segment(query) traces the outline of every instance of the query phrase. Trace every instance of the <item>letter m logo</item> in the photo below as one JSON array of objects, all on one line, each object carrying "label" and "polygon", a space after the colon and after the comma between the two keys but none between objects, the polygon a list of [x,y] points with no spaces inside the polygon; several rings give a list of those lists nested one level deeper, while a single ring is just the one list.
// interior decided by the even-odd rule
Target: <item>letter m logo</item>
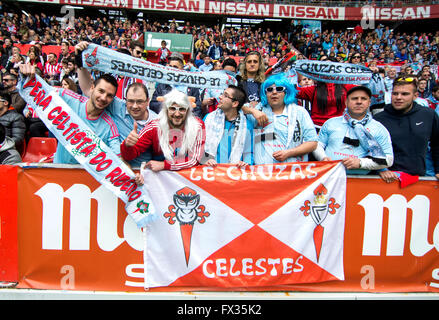
[{"label": "letter m logo", "polygon": [[[101,186],[93,192],[86,185],[80,184],[74,184],[68,190],[64,191],[60,185],[53,183],[48,183],[34,193],[42,199],[42,249],[51,250],[63,250],[63,216],[69,216],[69,250],[90,250],[91,203],[92,199],[97,201],[97,243],[102,250],[108,251],[112,251],[124,241],[124,239],[117,237],[118,198],[113,195],[105,187]],[[64,199],[68,199],[70,203],[69,211],[64,215],[66,201]]]},{"label": "letter m logo", "polygon": [[423,256],[434,247],[439,251],[439,223],[436,227],[433,234],[433,244],[428,243],[428,236],[430,209],[430,202],[429,198],[423,195],[417,195],[409,201],[403,196],[398,194],[392,194],[385,202],[380,195],[371,193],[361,200],[358,204],[364,208],[365,218],[364,225],[363,249],[362,254],[365,256],[377,256],[381,255],[381,248],[384,214],[386,207],[388,214],[387,247],[386,250],[386,256],[402,256],[404,253],[404,246],[406,235],[406,224],[408,213],[411,212],[412,218],[410,240],[410,251],[415,256]]}]

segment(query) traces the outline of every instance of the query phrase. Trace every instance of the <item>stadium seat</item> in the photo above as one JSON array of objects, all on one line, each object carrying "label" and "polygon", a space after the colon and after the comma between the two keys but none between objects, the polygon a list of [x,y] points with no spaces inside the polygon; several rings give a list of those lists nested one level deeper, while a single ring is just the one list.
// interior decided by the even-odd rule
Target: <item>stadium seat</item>
[{"label": "stadium seat", "polygon": [[57,146],[57,142],[56,138],[50,137],[31,137],[28,142],[25,154],[22,160],[24,162],[44,162],[49,163],[53,162],[53,156],[56,150]]}]

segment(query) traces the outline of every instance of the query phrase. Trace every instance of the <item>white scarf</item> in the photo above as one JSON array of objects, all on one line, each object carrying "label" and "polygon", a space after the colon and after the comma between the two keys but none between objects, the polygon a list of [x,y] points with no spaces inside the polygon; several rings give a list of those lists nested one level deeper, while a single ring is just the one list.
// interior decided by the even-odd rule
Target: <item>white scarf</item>
[{"label": "white scarf", "polygon": [[[287,111],[288,121],[289,124],[288,129],[287,143],[286,147],[290,149],[291,142],[294,136],[294,132],[296,127],[297,109],[301,107],[293,103],[286,106],[285,107]],[[275,124],[276,118],[270,106],[264,106],[264,107],[260,104],[255,107],[262,111],[266,114],[269,120],[269,124],[264,128],[264,133],[274,133]]]},{"label": "white scarf", "polygon": [[[205,121],[206,133],[205,152],[216,158],[218,147],[224,133],[225,119],[225,114],[221,109],[217,109],[206,116]],[[235,163],[241,160],[244,148],[247,127],[246,118],[242,110],[239,110],[235,124],[235,128],[232,143],[232,150],[229,159],[229,163]]]}]

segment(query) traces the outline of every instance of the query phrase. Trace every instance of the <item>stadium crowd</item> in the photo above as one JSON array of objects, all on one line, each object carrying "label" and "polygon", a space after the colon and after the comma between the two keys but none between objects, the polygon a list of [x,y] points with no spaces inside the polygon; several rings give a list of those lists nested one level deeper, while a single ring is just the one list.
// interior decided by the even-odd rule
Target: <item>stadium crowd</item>
[{"label": "stadium crowd", "polygon": [[[48,16],[43,12],[29,14],[4,10],[0,15],[1,70],[0,123],[5,129],[5,139],[0,135],[0,153],[12,139],[18,152],[22,155],[30,138],[50,135],[44,124],[18,94],[17,83],[21,66],[30,64],[50,85],[92,97],[97,84],[84,87],[81,79],[83,70],[77,58],[84,43],[94,43],[144,59],[143,32],[183,33],[194,35],[194,59],[184,61],[181,54],[169,52],[165,42],[156,54],[160,62],[181,69],[206,71],[213,70],[225,70],[236,77],[237,85],[222,92],[213,92],[208,88],[184,92],[190,96],[195,96],[195,106],[192,113],[189,101],[174,92],[175,88],[157,85],[151,98],[147,91],[141,98],[129,98],[138,91],[127,82],[123,84],[122,93],[113,93],[126,103],[126,108],[148,102],[150,107],[146,118],[139,121],[133,114],[129,124],[136,127],[142,122],[143,130],[139,132],[127,131],[120,141],[121,154],[127,161],[136,158],[158,139],[148,137],[144,134],[149,122],[154,121],[152,134],[166,131],[159,120],[162,108],[166,108],[169,122],[178,127],[178,114],[189,118],[189,113],[197,119],[192,122],[195,130],[187,133],[188,142],[198,138],[198,130],[205,127],[209,137],[213,132],[208,125],[222,132],[226,129],[215,127],[217,110],[224,108],[225,119],[221,120],[228,131],[226,141],[234,140],[233,129],[244,125],[248,130],[268,124],[288,107],[298,97],[297,103],[304,106],[307,113],[293,114],[303,129],[300,139],[289,148],[290,134],[287,128],[272,127],[272,131],[280,130],[288,141],[282,145],[291,152],[283,153],[275,143],[269,149],[264,143],[259,147],[251,140],[243,139],[240,156],[234,160],[241,165],[270,162],[305,161],[309,159],[334,159],[334,154],[330,157],[325,152],[326,142],[320,139],[322,130],[328,134],[325,122],[337,117],[351,118],[349,105],[354,97],[358,99],[369,98],[368,110],[374,93],[367,88],[359,90],[352,85],[340,86],[315,82],[299,74],[297,89],[293,89],[276,75],[265,75],[266,68],[294,52],[296,59],[326,60],[364,65],[381,76],[385,87],[382,92],[384,102],[374,109],[373,117],[379,119],[392,106],[396,108],[394,89],[400,85],[414,86],[413,106],[423,106],[434,113],[429,113],[432,131],[424,133],[426,141],[415,141],[420,147],[416,165],[424,163],[419,170],[406,170],[412,175],[439,175],[438,140],[439,89],[437,80],[439,45],[439,31],[402,33],[381,25],[372,30],[363,30],[359,25],[349,30],[310,30],[299,21],[293,20],[285,32],[274,32],[269,29],[223,28],[219,26],[193,25],[188,21],[182,24],[173,21],[163,23],[138,20],[110,20],[105,17],[93,19],[85,15],[75,18],[73,27],[62,28],[62,22],[54,16]],[[404,171],[406,163],[412,161],[405,153],[408,148],[388,150],[389,141],[401,140],[391,123],[387,126],[384,120],[378,124],[370,119],[383,135],[390,134],[383,154],[369,157],[377,162],[345,163],[347,170],[364,169],[362,173],[383,172],[388,168]],[[150,159],[152,168],[165,157],[164,169],[179,169],[185,166],[172,166],[171,155],[160,142],[161,149],[154,145]],[[230,161],[230,156],[216,155],[218,143],[213,147],[206,141],[210,156],[204,163],[213,164]],[[59,53],[44,54],[43,48],[48,45],[59,45]],[[278,94],[292,99],[277,106],[272,97]],[[24,54],[16,44],[30,45],[29,51]],[[404,166],[396,167],[398,157],[403,157]],[[90,74],[92,80],[100,80],[100,74]],[[193,159],[188,156],[183,160],[194,165]],[[202,163],[200,155],[195,155],[196,163]],[[230,57],[241,57],[238,63]],[[115,88],[122,83],[116,78]],[[366,156],[351,154],[349,158]],[[244,156],[255,152],[254,158]],[[393,181],[384,174],[383,180]],[[357,98],[362,92],[367,96]],[[238,109],[230,113],[232,107]],[[13,156],[15,163],[19,157]],[[368,140],[374,140],[366,134]]]}]

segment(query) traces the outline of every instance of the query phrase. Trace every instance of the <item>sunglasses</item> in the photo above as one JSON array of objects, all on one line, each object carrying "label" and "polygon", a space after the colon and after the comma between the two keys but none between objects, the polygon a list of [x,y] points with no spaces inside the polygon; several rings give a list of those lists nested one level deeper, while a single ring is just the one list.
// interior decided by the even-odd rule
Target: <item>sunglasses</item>
[{"label": "sunglasses", "polygon": [[399,78],[398,78],[394,81],[397,82],[412,82],[416,80],[414,77],[401,77]]},{"label": "sunglasses", "polygon": [[183,107],[177,107],[179,108],[172,106],[171,105],[168,109],[171,113],[175,113],[177,110],[181,113],[185,113],[187,112],[187,108]]},{"label": "sunglasses", "polygon": [[277,86],[275,87],[268,87],[264,90],[268,93],[270,93],[274,91],[275,89],[276,91],[277,92],[284,92],[286,89],[286,87],[281,86]]},{"label": "sunglasses", "polygon": [[353,56],[353,58],[357,58],[360,59],[362,57],[360,56]]}]

